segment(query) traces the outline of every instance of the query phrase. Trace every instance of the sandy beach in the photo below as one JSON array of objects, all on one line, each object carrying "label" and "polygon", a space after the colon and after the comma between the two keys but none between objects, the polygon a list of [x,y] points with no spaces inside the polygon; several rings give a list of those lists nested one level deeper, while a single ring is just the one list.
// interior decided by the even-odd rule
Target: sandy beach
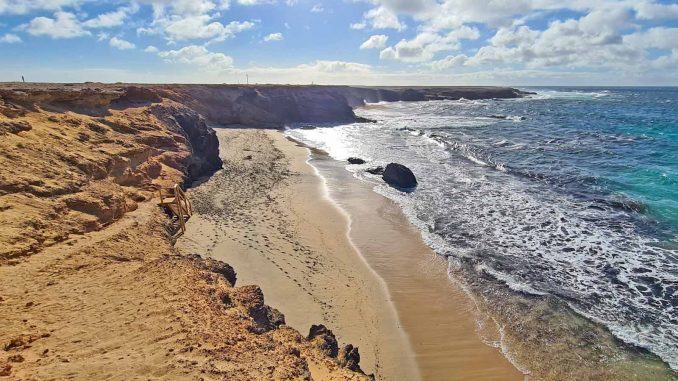
[{"label": "sandy beach", "polygon": [[311,324],[321,322],[333,330],[340,342],[349,342],[360,348],[362,370],[383,380],[519,380],[524,377],[497,349],[485,343],[496,340],[497,333],[490,329],[479,333],[472,301],[449,281],[445,268],[391,201],[371,191],[369,185],[352,178],[338,163],[328,159],[319,151],[310,158],[310,149],[285,138],[281,132],[272,130],[217,128],[224,169],[188,192],[198,212],[188,224],[187,233],[176,244],[182,252],[204,252],[237,268],[241,284],[258,284],[267,296],[267,302],[284,313],[289,325],[304,333]]}]

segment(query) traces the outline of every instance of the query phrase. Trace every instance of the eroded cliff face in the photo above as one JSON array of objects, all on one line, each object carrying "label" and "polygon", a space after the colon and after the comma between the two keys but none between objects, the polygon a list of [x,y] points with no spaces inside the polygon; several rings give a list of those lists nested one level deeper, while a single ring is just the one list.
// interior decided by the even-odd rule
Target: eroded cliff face
[{"label": "eroded cliff face", "polygon": [[0,262],[10,262],[20,257],[36,253],[44,248],[65,240],[71,235],[98,230],[137,208],[137,203],[152,198],[160,187],[168,187],[185,179],[190,180],[210,174],[221,167],[218,151],[218,143],[214,131],[207,127],[203,118],[194,111],[181,104],[160,99],[154,92],[145,93],[134,87],[115,89],[83,89],[62,87],[53,89],[0,90],[0,203]]}]

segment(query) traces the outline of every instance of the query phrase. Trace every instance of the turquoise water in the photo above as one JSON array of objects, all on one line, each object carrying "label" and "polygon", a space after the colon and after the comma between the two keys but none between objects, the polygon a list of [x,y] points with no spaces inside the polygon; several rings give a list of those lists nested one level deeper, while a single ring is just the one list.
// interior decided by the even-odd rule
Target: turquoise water
[{"label": "turquoise water", "polygon": [[380,184],[374,190],[397,201],[436,253],[448,257],[450,261],[494,277],[518,292],[553,295],[567,302],[576,311],[607,326],[621,340],[648,348],[678,370],[678,88],[527,88],[538,94],[517,100],[442,101],[384,103],[357,110],[358,115],[379,121],[373,124],[358,124],[289,130],[289,134],[326,151],[341,161],[352,155],[369,160],[364,166],[346,166],[358,177],[380,183],[379,179],[363,171],[370,166],[398,162],[412,168],[420,183],[415,191],[407,194]]}]

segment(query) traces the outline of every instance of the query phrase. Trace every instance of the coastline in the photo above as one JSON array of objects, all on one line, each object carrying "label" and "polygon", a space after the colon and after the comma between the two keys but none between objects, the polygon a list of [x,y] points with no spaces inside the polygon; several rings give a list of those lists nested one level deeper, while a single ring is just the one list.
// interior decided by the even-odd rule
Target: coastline
[{"label": "coastline", "polygon": [[[464,291],[450,282],[440,258],[425,245],[418,231],[409,223],[396,204],[372,191],[369,185],[355,179],[337,162],[318,152],[286,138],[279,131],[217,129],[226,173],[244,166],[264,165],[263,171],[291,171],[289,178],[256,180],[260,175],[240,174],[248,181],[268,189],[264,194],[251,196],[252,204],[242,205],[235,197],[225,196],[235,184],[227,185],[233,179],[218,181],[219,173],[189,192],[198,212],[189,223],[186,235],[176,243],[181,252],[202,251],[237,268],[241,284],[257,283],[266,294],[267,302],[285,314],[289,325],[303,332],[312,324],[321,322],[333,331],[340,342],[349,342],[360,348],[362,370],[384,380],[447,379],[470,380],[521,380],[525,377],[502,355],[501,350],[485,343],[497,340],[498,331],[486,328],[484,341],[479,335],[474,306]],[[275,148],[270,151],[261,143],[269,138]],[[232,206],[221,204],[220,197],[226,197]],[[210,207],[200,207],[210,197]],[[276,162],[267,169],[267,160]]]}]

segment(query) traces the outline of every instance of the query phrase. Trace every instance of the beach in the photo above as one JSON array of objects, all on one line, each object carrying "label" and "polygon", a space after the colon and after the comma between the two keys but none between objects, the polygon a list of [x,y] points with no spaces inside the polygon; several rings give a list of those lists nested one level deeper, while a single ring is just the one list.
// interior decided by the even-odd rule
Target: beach
[{"label": "beach", "polygon": [[[284,312],[289,325],[303,332],[312,324],[321,322],[333,330],[340,342],[349,342],[360,348],[362,370],[384,380],[520,380],[524,376],[502,355],[500,350],[484,343],[480,335],[472,302],[461,289],[450,283],[445,268],[393,202],[373,192],[325,155],[285,138],[279,130],[217,128],[224,169],[188,192],[198,213],[187,223],[187,232],[176,244],[182,252],[204,252],[237,268],[240,284],[257,283],[266,294],[268,303]],[[497,333],[489,329],[482,333],[494,340]]]}]

